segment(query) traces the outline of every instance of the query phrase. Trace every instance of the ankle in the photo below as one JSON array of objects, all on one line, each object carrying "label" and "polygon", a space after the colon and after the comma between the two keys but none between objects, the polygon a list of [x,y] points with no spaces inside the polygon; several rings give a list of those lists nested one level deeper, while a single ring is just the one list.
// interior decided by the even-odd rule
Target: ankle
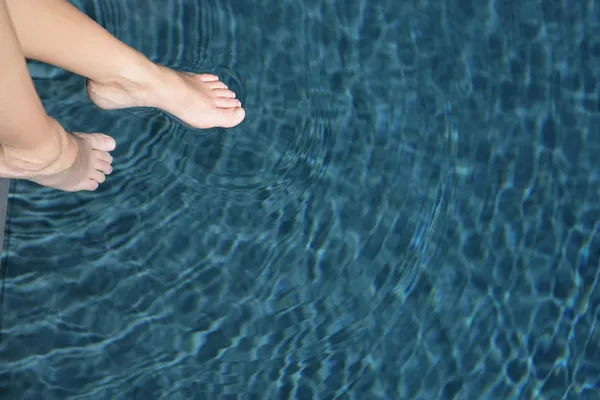
[{"label": "ankle", "polygon": [[128,68],[123,68],[119,70],[118,74],[95,79],[89,79],[90,82],[99,87],[108,87],[121,89],[130,92],[138,92],[151,87],[159,81],[163,72],[161,67],[140,54],[137,60],[129,64]]},{"label": "ankle", "polygon": [[138,106],[154,107],[154,103],[155,91],[162,79],[161,74],[161,68],[157,65],[148,61],[148,64],[141,64],[122,73],[121,75],[99,80],[90,79],[88,82],[88,93],[92,100],[100,107],[105,109],[109,109]]},{"label": "ankle", "polygon": [[3,146],[0,159],[0,166],[3,173],[11,173],[13,178],[19,178],[30,179],[57,174],[69,168],[75,163],[78,153],[78,147],[74,137],[65,131],[63,127],[55,120],[49,117],[49,122],[47,136],[48,139],[37,147],[29,150],[15,149],[9,147]]}]

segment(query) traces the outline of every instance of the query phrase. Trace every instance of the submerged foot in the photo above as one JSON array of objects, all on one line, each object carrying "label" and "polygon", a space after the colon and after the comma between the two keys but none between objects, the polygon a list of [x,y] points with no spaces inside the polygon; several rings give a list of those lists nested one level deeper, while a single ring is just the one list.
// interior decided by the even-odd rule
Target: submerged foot
[{"label": "submerged foot", "polygon": [[74,133],[72,137],[74,141],[76,154],[75,162],[68,168],[58,173],[30,178],[30,180],[41,185],[69,192],[84,191],[93,191],[97,189],[99,185],[105,181],[107,175],[112,172],[112,156],[108,153],[115,148],[115,143],[114,139],[106,135],[97,133],[86,134]]},{"label": "submerged foot", "polygon": [[231,128],[241,123],[245,116],[245,112],[236,96],[216,75],[208,74],[197,74],[173,71],[165,67],[159,67],[158,72],[149,79],[147,77],[136,82],[114,82],[104,83],[88,80],[88,93],[93,102],[101,108],[109,110],[133,107],[154,107],[159,108],[173,115],[193,127],[200,129],[218,127]]}]

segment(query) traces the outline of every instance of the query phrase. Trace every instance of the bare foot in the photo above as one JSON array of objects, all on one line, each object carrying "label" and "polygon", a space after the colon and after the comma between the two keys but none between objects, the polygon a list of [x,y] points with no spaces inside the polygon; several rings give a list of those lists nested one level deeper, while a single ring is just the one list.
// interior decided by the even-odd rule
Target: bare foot
[{"label": "bare foot", "polygon": [[37,177],[29,179],[41,185],[65,191],[73,192],[78,191],[93,191],[97,189],[99,185],[105,181],[105,175],[112,173],[112,157],[108,152],[115,148],[115,143],[114,139],[106,135],[97,133],[89,134],[74,133],[73,136],[77,144],[78,150],[76,159],[73,165],[64,171],[51,175]]},{"label": "bare foot", "polygon": [[200,129],[218,127],[230,128],[241,123],[245,116],[245,112],[236,96],[217,76],[210,74],[197,74],[175,71],[158,65],[158,73],[151,78],[145,77],[138,82],[118,83],[113,82],[105,83],[88,80],[88,93],[93,102],[101,108],[109,110],[133,107],[154,107],[159,108],[173,115],[193,127]]}]

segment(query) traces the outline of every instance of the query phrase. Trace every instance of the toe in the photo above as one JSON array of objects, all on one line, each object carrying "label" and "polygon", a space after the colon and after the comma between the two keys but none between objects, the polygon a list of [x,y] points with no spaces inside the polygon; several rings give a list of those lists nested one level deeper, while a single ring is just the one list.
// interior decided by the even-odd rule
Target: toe
[{"label": "toe", "polygon": [[213,90],[218,89],[228,89],[227,85],[221,81],[214,81],[216,82],[211,82],[207,84],[209,88]]},{"label": "toe", "polygon": [[235,98],[236,97],[235,93],[230,90],[226,89],[214,89],[212,92],[215,97],[231,98]]},{"label": "toe", "polygon": [[80,135],[82,138],[89,141],[92,147],[92,149],[104,151],[111,151],[115,149],[116,145],[115,140],[111,137],[107,135],[96,133],[88,134]]},{"label": "toe", "polygon": [[91,175],[91,179],[94,180],[100,184],[104,182],[106,178],[104,173],[100,172],[102,171],[95,170],[97,171],[93,171]]},{"label": "toe", "polygon": [[219,110],[222,120],[221,126],[227,128],[235,126],[239,124],[245,117],[245,112],[243,108],[237,107],[239,108],[225,109]]},{"label": "toe", "polygon": [[220,108],[231,108],[240,107],[241,105],[240,101],[234,98],[217,97],[213,99],[215,106],[216,106]]},{"label": "toe", "polygon": [[112,166],[107,162],[99,160],[97,160],[94,165],[94,168],[104,174],[110,174],[112,171]]},{"label": "toe", "polygon": [[213,74],[199,74],[198,77],[204,82],[209,82],[218,81],[219,79],[219,77]]},{"label": "toe", "polygon": [[113,160],[113,157],[107,152],[106,151],[94,150],[94,154],[97,159],[100,160],[109,164],[111,164]]},{"label": "toe", "polygon": [[97,181],[93,179],[89,179],[83,186],[81,190],[94,191],[99,187],[99,183]]}]

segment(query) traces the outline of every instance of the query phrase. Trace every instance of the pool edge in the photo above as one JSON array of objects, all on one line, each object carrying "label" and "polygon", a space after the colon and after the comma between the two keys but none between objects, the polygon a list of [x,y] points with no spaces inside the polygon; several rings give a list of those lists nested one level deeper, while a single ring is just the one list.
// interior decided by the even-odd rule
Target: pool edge
[{"label": "pool edge", "polygon": [[8,203],[9,183],[9,179],[4,178],[0,178],[0,256],[4,249],[4,235],[6,226],[7,208]]}]

